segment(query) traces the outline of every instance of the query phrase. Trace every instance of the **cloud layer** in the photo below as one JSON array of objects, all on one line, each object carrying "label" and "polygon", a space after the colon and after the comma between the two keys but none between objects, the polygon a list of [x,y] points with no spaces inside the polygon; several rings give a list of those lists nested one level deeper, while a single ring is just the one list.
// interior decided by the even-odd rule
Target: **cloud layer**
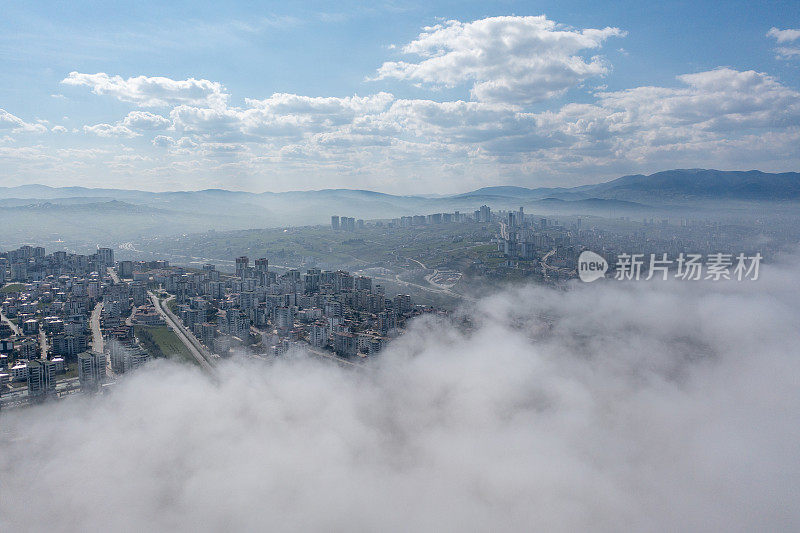
[{"label": "cloud layer", "polygon": [[221,84],[207,80],[190,78],[185,80],[175,80],[164,77],[156,77],[138,76],[125,79],[118,75],[110,76],[104,73],[88,74],[73,71],[61,82],[66,85],[89,87],[95,94],[112,96],[124,102],[129,102],[141,107],[162,107],[188,103],[196,105],[206,105],[212,107],[223,106],[229,97]]},{"label": "cloud layer", "polygon": [[521,103],[528,103],[558,96],[588,78],[602,76],[608,73],[610,66],[603,58],[595,56],[587,59],[578,54],[584,51],[598,49],[607,38],[624,36],[625,32],[617,28],[575,30],[559,25],[543,16],[506,16],[487,18],[468,23],[453,20],[425,29],[418,38],[401,48],[404,53],[420,57],[419,63],[400,61],[386,62],[379,68],[377,79],[396,78],[450,87],[467,82],[472,83],[471,94],[476,100]]},{"label": "cloud layer", "polygon": [[[611,73],[611,63],[599,54],[607,40],[626,35],[620,28],[573,28],[540,16],[504,16],[465,22],[450,20],[428,28],[399,49],[404,60],[383,62],[374,79],[365,82],[366,92],[349,96],[302,95],[283,92],[264,98],[232,97],[218,80],[71,72],[63,81],[68,99],[90,93],[130,105],[127,114],[68,128],[58,123],[51,126],[0,111],[0,130],[4,153],[0,168],[18,181],[87,180],[93,175],[105,187],[112,180],[136,179],[142,188],[170,189],[218,186],[259,191],[338,187],[353,187],[405,193],[456,192],[493,184],[573,185],[624,174],[679,167],[758,168],[768,171],[795,171],[800,165],[800,91],[768,72],[722,67],[677,75],[671,83],[637,86],[616,91],[587,85]],[[429,97],[401,98],[387,91],[370,90],[388,82],[417,84],[431,91]],[[766,36],[779,44],[779,55],[789,58],[799,30],[772,28]],[[58,133],[60,146],[70,142],[75,145],[53,150],[39,137]],[[141,151],[139,160],[118,160],[120,151]],[[451,87],[447,94],[463,93],[462,98],[437,99],[441,87]],[[92,152],[92,161],[65,155]]]},{"label": "cloud layer", "polygon": [[489,297],[464,312],[472,325],[421,319],[366,371],[346,370],[298,355],[269,364],[239,361],[222,366],[219,384],[188,368],[158,363],[119,384],[113,394],[100,398],[74,398],[46,408],[2,413],[0,526],[4,529],[75,531],[98,530],[337,530],[426,531],[483,530],[790,531],[800,528],[795,496],[800,488],[798,361],[796,354],[800,316],[797,258],[789,266],[765,268],[758,282],[593,284],[559,292],[533,287]]}]

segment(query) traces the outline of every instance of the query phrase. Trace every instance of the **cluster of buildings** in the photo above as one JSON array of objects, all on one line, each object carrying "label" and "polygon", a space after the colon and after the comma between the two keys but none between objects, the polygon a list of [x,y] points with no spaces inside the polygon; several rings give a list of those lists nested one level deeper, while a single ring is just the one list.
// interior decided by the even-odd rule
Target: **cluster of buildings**
[{"label": "cluster of buildings", "polygon": [[470,221],[481,223],[488,223],[492,221],[492,213],[490,207],[483,205],[471,215],[457,211],[450,213],[436,213],[424,215],[403,216],[399,218],[392,219],[390,225],[406,228],[410,227],[419,226],[456,223],[462,223]]},{"label": "cluster of buildings", "polygon": [[335,216],[331,216],[331,228],[336,231],[340,230],[345,231],[354,231],[357,229],[363,229],[365,220],[361,219],[356,220],[355,218],[342,216],[342,217],[334,215]]},{"label": "cluster of buildings", "polygon": [[345,271],[329,271],[312,268],[303,273],[298,270],[289,270],[281,274],[270,270],[267,258],[258,258],[252,266],[248,257],[238,257],[234,275],[222,273],[209,263],[201,271],[175,270],[160,282],[165,291],[175,295],[176,305],[171,309],[189,331],[212,353],[223,356],[237,350],[280,355],[297,343],[305,344],[307,348],[332,351],[343,358],[377,354],[392,337],[396,336],[407,319],[425,310],[416,306],[409,295],[386,296],[384,287],[368,277],[353,275]]},{"label": "cluster of buildings", "polygon": [[[424,215],[416,215],[404,216],[389,220],[389,226],[408,228],[416,226],[420,226],[455,223],[463,223],[469,221],[484,223],[492,222],[493,218],[491,210],[489,206],[483,205],[471,215],[457,211],[450,213],[436,213]],[[363,229],[365,225],[365,221],[361,219],[356,219],[349,217],[341,217],[335,215],[331,217],[331,228],[334,230],[354,231],[357,229]],[[384,222],[376,222],[375,225],[382,225]]]},{"label": "cluster of buildings", "polygon": [[103,272],[106,268],[114,265],[114,253],[112,248],[98,248],[96,253],[90,255],[69,253],[64,251],[59,251],[46,256],[44,247],[26,245],[18,249],[0,253],[0,282],[22,282],[41,281],[50,275],[72,274],[85,276],[93,272]]},{"label": "cluster of buildings", "polygon": [[18,249],[0,253],[0,280],[3,288],[0,300],[0,393],[26,393],[29,400],[55,395],[58,381],[64,381],[63,390],[93,387],[102,381],[105,374],[105,355],[91,353],[90,316],[98,304],[103,301],[103,280],[100,273],[114,264],[113,249],[100,247],[95,254],[74,254],[61,251],[48,255],[42,247],[23,246]]},{"label": "cluster of buildings", "polygon": [[165,261],[137,263],[129,261],[115,262],[113,248],[99,248],[94,254],[80,254],[57,251],[47,255],[42,247],[23,246],[18,249],[0,253],[0,278],[2,285],[0,298],[0,403],[25,403],[82,390],[96,391],[115,376],[144,364],[151,356],[136,340],[133,329],[136,324],[154,325],[162,323],[149,302],[147,281],[151,274],[135,279],[134,266],[143,271],[169,267]]},{"label": "cluster of buildings", "polygon": [[528,215],[520,208],[515,211],[498,211],[494,217],[500,229],[496,235],[497,251],[494,266],[487,267],[485,262],[472,270],[482,270],[481,274],[498,277],[514,273],[523,276],[533,276],[541,280],[563,280],[577,277],[577,260],[583,250],[590,250],[602,256],[613,269],[620,254],[636,253],[648,257],[653,254],[675,257],[682,253],[711,254],[720,252],[737,253],[772,253],[762,243],[754,244],[753,232],[764,231],[760,228],[716,221],[683,219],[672,222],[668,219],[645,218],[639,223],[625,216],[614,219],[593,219],[591,224],[585,224],[586,218],[579,216],[572,216],[569,224],[562,224],[555,220]]}]

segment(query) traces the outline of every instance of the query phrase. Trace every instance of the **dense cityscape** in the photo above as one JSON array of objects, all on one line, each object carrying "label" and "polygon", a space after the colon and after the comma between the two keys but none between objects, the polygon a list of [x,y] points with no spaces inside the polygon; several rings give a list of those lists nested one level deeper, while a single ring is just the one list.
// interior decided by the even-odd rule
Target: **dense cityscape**
[{"label": "dense cityscape", "polygon": [[[329,228],[310,227],[308,233],[340,237],[343,243],[370,248],[357,271],[325,270],[307,263],[316,259],[302,256],[297,267],[270,267],[269,258],[240,256],[227,261],[223,269],[210,262],[194,266],[171,265],[168,259],[145,260],[115,259],[115,249],[101,246],[92,255],[55,251],[48,255],[42,246],[26,246],[0,253],[0,280],[3,284],[0,332],[0,407],[18,406],[81,391],[96,392],[114,384],[117,378],[152,359],[168,357],[186,361],[210,371],[217,360],[235,355],[258,358],[279,357],[294,349],[346,365],[358,365],[379,354],[389,341],[402,333],[408,321],[423,313],[446,315],[456,301],[471,298],[469,288],[480,281],[526,279],[542,284],[561,284],[577,277],[577,257],[584,249],[598,252],[615,269],[618,256],[628,250],[658,251],[676,256],[688,252],[704,253],[739,250],[772,257],[788,240],[783,227],[774,223],[770,228],[713,221],[678,221],[647,219],[635,223],[626,217],[616,220],[582,216],[568,217],[568,224],[518,211],[493,211],[487,204],[469,214],[453,212],[367,221],[334,214]],[[392,245],[384,257],[380,237],[427,243],[421,248],[411,248],[417,257],[403,255],[404,245]],[[451,305],[431,303],[431,296],[449,296]],[[751,236],[773,231],[772,238],[757,243]],[[209,234],[188,237],[208,244]],[[130,246],[120,245],[117,250],[130,256]],[[436,247],[443,244],[452,246],[448,254]],[[392,293],[390,289],[405,289],[415,293]],[[283,262],[293,257],[283,252]],[[310,247],[308,236],[301,241]]]},{"label": "dense cityscape", "polygon": [[4,253],[1,272],[10,271],[9,283],[4,285],[2,308],[2,405],[14,405],[78,391],[95,391],[154,357],[181,355],[208,369],[215,359],[236,352],[241,354],[281,356],[300,342],[306,351],[349,365],[358,364],[358,359],[377,355],[390,339],[398,335],[408,318],[434,309],[416,305],[406,293],[387,298],[384,287],[365,276],[354,276],[345,271],[291,270],[280,275],[269,270],[267,258],[259,258],[251,265],[248,257],[237,257],[235,274],[222,274],[211,263],[198,272],[170,266],[167,261],[142,262],[114,261],[114,251],[103,247],[91,256],[58,252],[47,255],[42,247],[24,247]]}]

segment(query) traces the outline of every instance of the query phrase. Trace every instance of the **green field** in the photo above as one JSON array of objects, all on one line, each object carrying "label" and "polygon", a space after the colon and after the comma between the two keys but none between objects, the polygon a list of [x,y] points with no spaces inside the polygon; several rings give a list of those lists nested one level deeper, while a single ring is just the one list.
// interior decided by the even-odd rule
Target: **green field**
[{"label": "green field", "polygon": [[196,364],[196,360],[189,351],[172,330],[165,326],[134,326],[134,334],[148,353],[154,358],[162,358],[164,357],[175,358]]},{"label": "green field", "polygon": [[6,294],[9,293],[16,293],[21,292],[24,288],[24,284],[18,283],[11,283],[0,288],[0,293]]},{"label": "green field", "polygon": [[78,363],[74,362],[65,364],[65,373],[61,377],[65,379],[77,377],[79,373],[78,368]]}]

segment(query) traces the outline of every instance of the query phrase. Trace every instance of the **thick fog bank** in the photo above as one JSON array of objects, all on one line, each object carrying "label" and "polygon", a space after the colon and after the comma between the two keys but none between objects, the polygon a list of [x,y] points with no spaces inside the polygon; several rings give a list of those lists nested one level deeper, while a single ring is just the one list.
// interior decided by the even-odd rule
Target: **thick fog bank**
[{"label": "thick fog bank", "polygon": [[800,527],[800,355],[800,270],[789,261],[763,270],[758,282],[595,283],[561,291],[534,288],[491,296],[465,311],[469,321],[420,320],[364,372],[296,355],[270,365],[237,360],[222,366],[217,384],[193,368],[157,363],[118,384],[113,394],[93,399],[81,398],[0,414],[0,529],[7,531],[455,531],[677,531],[797,531]]}]

